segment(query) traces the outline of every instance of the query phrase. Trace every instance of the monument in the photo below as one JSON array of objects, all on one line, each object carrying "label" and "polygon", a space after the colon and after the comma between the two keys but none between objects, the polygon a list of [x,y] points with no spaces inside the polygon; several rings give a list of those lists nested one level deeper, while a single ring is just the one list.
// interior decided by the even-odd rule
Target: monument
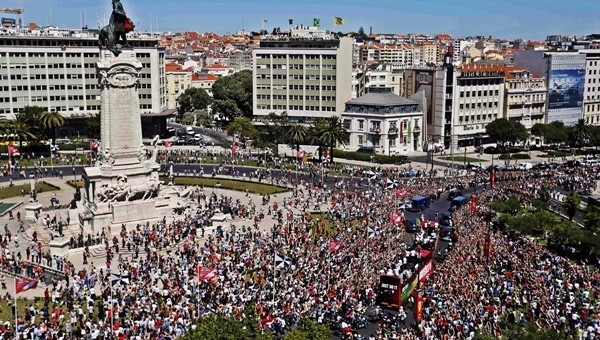
[{"label": "monument", "polygon": [[95,166],[85,168],[83,173],[84,185],[79,217],[79,223],[84,231],[96,231],[103,227],[118,226],[124,223],[139,222],[157,219],[170,213],[170,196],[161,194],[161,185],[158,174],[159,166],[156,162],[156,153],[149,154],[142,142],[141,119],[139,111],[138,80],[142,65],[124,38],[128,28],[122,26],[129,21],[119,0],[113,0],[113,11],[110,24],[103,28],[99,38],[101,51],[97,67],[102,100],[101,113],[101,145],[98,151],[99,159]]}]

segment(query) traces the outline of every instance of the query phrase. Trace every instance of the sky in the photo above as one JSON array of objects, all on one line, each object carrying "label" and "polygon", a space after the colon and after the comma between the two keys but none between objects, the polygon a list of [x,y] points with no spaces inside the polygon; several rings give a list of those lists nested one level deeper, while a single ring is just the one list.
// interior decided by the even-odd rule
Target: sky
[{"label": "sky", "polygon": [[[121,0],[138,31],[183,31],[214,32],[222,34],[233,33],[238,30],[259,31],[265,21],[264,27],[270,31],[274,27],[287,28],[288,19],[293,19],[294,24],[312,24],[313,18],[319,18],[322,28],[345,32],[356,31],[362,26],[367,34],[372,26],[373,33],[425,33],[429,34],[448,33],[455,37],[482,35],[498,38],[522,38],[528,40],[542,40],[548,35],[556,34],[571,35],[583,35],[600,32],[600,21],[598,17],[598,0],[387,0],[224,0]],[[35,22],[40,26],[51,24],[61,27],[80,27],[83,15],[89,27],[98,27],[98,22],[107,23],[111,9],[111,0],[2,0],[0,7],[24,7],[24,23]],[[343,17],[346,25],[333,27],[332,20],[334,16]],[[10,17],[9,13],[0,15]]]}]

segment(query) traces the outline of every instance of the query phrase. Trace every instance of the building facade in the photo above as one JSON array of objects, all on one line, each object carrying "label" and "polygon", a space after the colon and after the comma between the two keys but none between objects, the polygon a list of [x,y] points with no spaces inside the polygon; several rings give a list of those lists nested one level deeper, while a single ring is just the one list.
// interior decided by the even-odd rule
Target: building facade
[{"label": "building facade", "polygon": [[260,43],[260,47],[253,50],[253,112],[256,119],[267,116],[270,112],[281,113],[285,111],[290,118],[298,121],[309,122],[317,118],[342,114],[346,102],[351,99],[352,87],[352,39],[347,37],[336,38],[325,31],[315,29],[308,32],[296,32],[292,29],[290,35],[263,37]]},{"label": "building facade", "polygon": [[600,50],[589,50],[584,52],[586,56],[586,68],[584,92],[583,107],[583,117],[587,124],[600,125]]},{"label": "building facade", "polygon": [[173,63],[169,63],[171,64],[166,64],[166,78],[167,100],[167,109],[175,109],[177,106],[177,100],[180,95],[188,89],[192,87],[192,71],[184,71],[181,65]]},{"label": "building facade", "polygon": [[503,117],[512,121],[517,121],[521,123],[529,130],[535,123],[544,123],[545,121],[547,94],[546,81],[543,77],[516,66],[508,66],[504,68],[505,82],[505,103],[503,113]]},{"label": "building facade", "polygon": [[[62,113],[65,117],[85,117],[100,113],[101,100],[96,68],[99,57],[97,37],[92,34],[84,34],[80,33],[66,36],[20,35],[0,36],[0,116],[11,118],[25,106],[40,106],[49,111]],[[138,39],[132,38],[130,42],[134,49],[137,59],[144,65],[140,76],[139,93],[141,114],[156,115],[166,109],[167,101],[165,74],[165,59],[164,50],[158,47],[158,41],[153,39]]]},{"label": "building facade", "polygon": [[465,64],[457,70],[455,90],[453,94],[453,112],[452,127],[453,145],[460,147],[478,145],[486,136],[486,125],[499,118],[503,117],[505,83],[504,66],[496,64],[478,64]]},{"label": "building facade", "polygon": [[423,143],[422,133],[424,119],[420,104],[416,101],[401,97],[391,92],[389,88],[381,88],[373,91],[348,102],[342,115],[343,124],[350,135],[348,147],[351,150],[356,150],[361,147],[373,147],[377,153],[388,155],[407,155],[416,151],[421,151]]}]

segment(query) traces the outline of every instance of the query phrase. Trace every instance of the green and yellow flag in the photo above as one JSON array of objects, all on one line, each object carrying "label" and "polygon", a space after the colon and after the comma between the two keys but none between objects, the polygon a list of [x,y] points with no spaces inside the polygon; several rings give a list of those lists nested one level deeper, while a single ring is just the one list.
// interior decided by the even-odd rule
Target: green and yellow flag
[{"label": "green and yellow flag", "polygon": [[408,137],[410,141],[412,138],[412,120],[409,120],[408,125]]},{"label": "green and yellow flag", "polygon": [[320,23],[320,19],[317,18],[313,18],[313,26],[315,27],[319,27]]},{"label": "green and yellow flag", "polygon": [[333,25],[336,26],[345,25],[345,21],[343,17],[333,17]]}]

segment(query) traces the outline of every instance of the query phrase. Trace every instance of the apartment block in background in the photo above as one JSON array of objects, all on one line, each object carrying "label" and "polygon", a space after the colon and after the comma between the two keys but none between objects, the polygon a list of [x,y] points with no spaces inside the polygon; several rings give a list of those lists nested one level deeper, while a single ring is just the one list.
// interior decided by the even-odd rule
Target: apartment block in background
[{"label": "apartment block in background", "polygon": [[505,101],[503,117],[512,121],[520,121],[525,127],[529,129],[535,124],[545,122],[547,96],[546,79],[540,75],[535,74],[517,66],[506,66],[504,69],[505,80]]},{"label": "apartment block in background", "polygon": [[290,118],[298,121],[309,122],[320,117],[328,117],[341,114],[347,101],[351,99],[352,89],[352,39],[347,37],[338,38],[327,31],[312,27],[305,29],[291,29],[290,34],[271,35],[262,37],[258,48],[253,50],[253,109],[255,120],[266,116],[272,112],[279,113],[286,112]]}]

